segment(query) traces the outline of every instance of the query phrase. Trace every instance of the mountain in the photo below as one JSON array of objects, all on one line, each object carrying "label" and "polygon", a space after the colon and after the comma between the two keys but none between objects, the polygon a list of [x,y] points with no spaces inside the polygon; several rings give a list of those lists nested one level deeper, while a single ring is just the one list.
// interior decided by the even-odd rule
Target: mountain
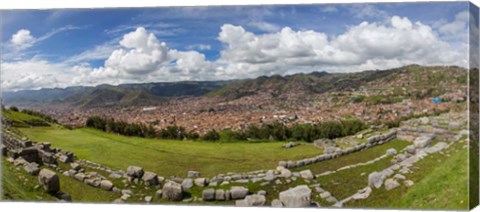
[{"label": "mountain", "polygon": [[[350,73],[332,73],[322,72],[302,73],[283,76],[279,75],[261,76],[254,79],[249,79],[226,81],[197,81],[125,84],[115,86],[106,84],[93,87],[70,87],[63,89],[44,89],[3,93],[3,103],[8,106],[13,105],[26,107],[44,104],[67,104],[77,107],[88,108],[106,106],[134,106],[159,104],[176,97],[196,97],[200,96],[211,97],[220,97],[225,100],[239,99],[243,97],[259,95],[259,98],[269,97],[276,98],[281,101],[286,97],[292,97],[297,98],[329,92],[335,92],[355,89],[368,84],[374,87],[383,88],[394,86],[400,88],[415,90],[411,95],[424,96],[426,91],[428,95],[441,95],[446,88],[466,83],[465,69],[452,66],[425,66],[412,65],[388,70],[374,70]],[[408,92],[397,89],[395,92]],[[452,83],[451,79],[459,80]],[[441,89],[437,87],[443,85]]]},{"label": "mountain", "polygon": [[222,96],[228,99],[237,99],[246,96],[254,95],[262,93],[270,93],[273,97],[295,94],[305,95],[316,94],[320,94],[325,92],[356,88],[360,85],[364,83],[388,76],[396,72],[398,70],[387,70],[385,71],[368,71],[353,73],[338,73],[316,72],[305,74],[303,73],[285,76],[275,75],[268,77],[262,76],[255,79],[232,82],[221,89],[211,94],[212,95]]},{"label": "mountain", "polygon": [[124,106],[131,105],[147,105],[162,102],[168,97],[191,96],[201,96],[219,89],[223,87],[229,81],[200,81],[196,82],[188,81],[183,82],[170,82],[152,83],[130,84],[124,84],[116,86],[104,84],[92,87],[82,87],[84,86],[74,87],[33,90],[27,90],[12,92],[3,92],[2,100],[4,105],[14,105],[24,107],[46,104],[59,103],[66,103],[81,107],[91,107],[115,105],[120,105]]}]

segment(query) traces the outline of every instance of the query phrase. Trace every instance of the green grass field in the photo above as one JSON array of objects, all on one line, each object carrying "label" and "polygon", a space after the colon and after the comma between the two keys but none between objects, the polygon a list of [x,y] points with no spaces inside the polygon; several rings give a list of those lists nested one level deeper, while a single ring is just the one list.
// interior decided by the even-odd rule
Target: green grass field
[{"label": "green grass field", "polygon": [[190,169],[199,171],[205,176],[210,177],[219,173],[234,172],[243,172],[264,169],[271,169],[277,166],[279,160],[293,159],[302,159],[320,154],[324,151],[308,143],[303,143],[299,146],[288,149],[282,148],[283,142],[269,142],[247,143],[236,142],[232,143],[224,143],[149,139],[134,137],[128,137],[111,134],[92,129],[85,128],[73,130],[55,127],[36,127],[32,128],[19,128],[22,133],[34,141],[40,142],[49,141],[54,147],[58,147],[65,151],[71,151],[77,154],[80,158],[89,160],[117,169],[125,170],[130,165],[137,165],[142,167],[146,170],[155,172],[160,175],[168,177],[174,175],[184,177]]},{"label": "green grass field", "polygon": [[383,187],[379,189],[374,189],[373,193],[368,199],[349,202],[346,207],[367,208],[400,208],[423,209],[435,209],[464,210],[468,209],[468,148],[465,148],[466,143],[456,143],[442,154],[438,153],[432,154],[415,164],[414,173],[406,174],[407,179],[414,181],[415,185],[410,188],[402,186],[390,191],[386,191]]}]

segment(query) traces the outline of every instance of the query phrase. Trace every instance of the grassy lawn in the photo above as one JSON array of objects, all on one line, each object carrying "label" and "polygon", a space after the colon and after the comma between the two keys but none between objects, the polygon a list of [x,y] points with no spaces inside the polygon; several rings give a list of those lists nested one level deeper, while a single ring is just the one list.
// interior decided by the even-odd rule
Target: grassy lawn
[{"label": "grassy lawn", "polygon": [[43,119],[39,117],[30,115],[25,113],[18,112],[10,110],[2,110],[2,116],[8,120],[11,120],[14,127],[28,127],[33,124],[42,124],[42,126],[48,126],[48,123]]},{"label": "grassy lawn", "polygon": [[323,150],[319,149],[308,143],[303,143],[299,146],[288,149],[282,148],[283,142],[233,143],[224,143],[166,140],[149,139],[134,137],[128,137],[111,134],[88,128],[71,130],[55,127],[36,127],[32,128],[19,128],[22,133],[34,141],[42,142],[46,141],[51,142],[54,147],[58,147],[65,151],[69,150],[75,153],[81,158],[86,159],[117,169],[125,170],[130,165],[137,165],[142,167],[146,170],[153,171],[160,175],[168,177],[173,175],[185,177],[189,170],[196,170],[201,172],[203,176],[210,177],[219,173],[252,171],[262,169],[271,169],[277,166],[279,160],[300,159],[321,154]]},{"label": "grassy lawn", "polygon": [[374,190],[369,198],[365,200],[353,201],[348,203],[347,207],[391,208],[440,209],[449,209],[464,210],[468,209],[468,148],[462,148],[466,144],[459,143],[455,143],[450,149],[444,150],[444,154],[437,153],[432,154],[415,164],[416,172],[405,175],[407,178],[415,182],[415,186],[408,188],[403,185],[391,191],[386,191],[384,187]]}]

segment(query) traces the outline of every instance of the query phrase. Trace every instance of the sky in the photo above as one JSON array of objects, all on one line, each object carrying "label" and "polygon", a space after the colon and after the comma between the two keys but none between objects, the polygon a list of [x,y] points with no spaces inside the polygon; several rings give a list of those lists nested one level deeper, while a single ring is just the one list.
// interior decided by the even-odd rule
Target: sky
[{"label": "sky", "polygon": [[20,10],[1,10],[1,86],[4,91],[49,88],[64,88],[70,86],[93,86],[101,84],[114,84],[154,82],[223,80],[253,78],[264,75],[306,73],[316,71],[339,72],[354,72],[366,70],[382,70],[411,64],[430,65],[449,65],[468,66],[468,34],[470,26],[469,4],[465,2],[439,2],[431,3],[324,4],[308,5],[180,7],[102,9]]}]

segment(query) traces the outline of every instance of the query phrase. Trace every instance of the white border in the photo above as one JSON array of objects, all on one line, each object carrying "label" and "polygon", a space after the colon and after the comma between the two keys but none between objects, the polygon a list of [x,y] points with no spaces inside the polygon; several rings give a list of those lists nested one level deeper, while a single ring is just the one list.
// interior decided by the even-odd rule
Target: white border
[{"label": "white border", "polygon": [[[178,1],[180,0],[78,0],[1,0],[0,6],[0,10],[13,9],[45,9],[68,8],[101,8],[140,7],[186,6],[228,5],[250,5],[273,4],[311,4],[334,3],[353,3],[376,2],[419,2],[414,0],[392,0],[388,1],[384,0],[321,0],[300,0],[296,1],[288,0],[246,0],[238,1],[188,0]],[[128,211],[128,212],[139,211],[145,212],[150,211],[194,211],[223,212],[227,211],[238,212],[247,210],[250,212],[278,212],[283,211],[287,212],[300,211],[336,211],[341,212],[364,211],[368,212],[395,211],[407,211],[405,210],[359,209],[326,209],[322,208],[302,209],[297,209],[281,208],[277,209],[269,208],[242,208],[215,206],[188,206],[144,205],[126,205],[104,204],[79,204],[43,203],[0,202],[0,211],[52,211],[52,209],[71,212],[82,211],[113,211],[117,212]],[[471,0],[475,5],[480,6],[480,0]],[[480,208],[478,207],[473,211],[480,212]],[[445,2],[445,0],[436,0],[436,2]]]}]

